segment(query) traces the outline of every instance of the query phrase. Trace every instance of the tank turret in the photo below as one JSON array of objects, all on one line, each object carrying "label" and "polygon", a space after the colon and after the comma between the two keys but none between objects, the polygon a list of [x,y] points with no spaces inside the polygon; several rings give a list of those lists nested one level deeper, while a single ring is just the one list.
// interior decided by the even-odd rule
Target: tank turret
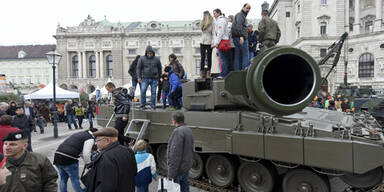
[{"label": "tank turret", "polygon": [[238,108],[239,107],[262,111],[277,115],[289,115],[300,111],[305,108],[318,92],[320,85],[320,70],[313,58],[303,51],[292,47],[275,47],[264,52],[252,60],[252,65],[243,71],[235,72],[231,72],[225,79],[217,79],[210,81],[201,79],[186,83],[183,88],[183,100],[184,108],[191,110],[208,110]]}]

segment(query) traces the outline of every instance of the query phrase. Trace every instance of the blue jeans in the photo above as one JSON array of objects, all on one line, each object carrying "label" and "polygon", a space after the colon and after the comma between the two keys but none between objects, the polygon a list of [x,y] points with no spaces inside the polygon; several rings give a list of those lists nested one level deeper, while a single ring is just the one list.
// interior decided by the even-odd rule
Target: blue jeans
[{"label": "blue jeans", "polygon": [[32,152],[31,136],[31,132],[29,131],[25,131],[26,134],[28,138],[28,143],[27,150],[31,152]]},{"label": "blue jeans", "polygon": [[136,192],[149,192],[148,185],[144,186],[139,186],[141,187],[137,186],[136,187]]},{"label": "blue jeans", "polygon": [[71,180],[72,185],[73,189],[77,192],[81,192],[85,191],[85,190],[81,188],[80,184],[79,175],[79,164],[78,162],[73,164],[67,165],[56,165],[57,168],[59,172],[60,178],[60,192],[67,192],[67,186],[68,178],[72,179]]},{"label": "blue jeans", "polygon": [[72,122],[77,130],[78,126],[78,124],[77,126],[75,115],[67,115],[67,118],[68,128],[71,129],[71,124]]},{"label": "blue jeans", "polygon": [[219,49],[218,53],[219,51],[220,62],[221,60],[221,66],[222,70],[220,75],[223,77],[225,77],[229,72],[229,63],[228,58],[229,60],[228,56],[229,50],[228,52],[220,51]]},{"label": "blue jeans", "polygon": [[188,173],[189,172],[178,175],[174,178],[174,182],[179,183],[177,184],[181,184],[180,185],[181,192],[188,192],[190,191],[189,188]]},{"label": "blue jeans", "polygon": [[249,54],[249,61],[251,65],[251,60],[254,56],[254,51],[251,51],[250,49]]},{"label": "blue jeans", "polygon": [[144,78],[142,79],[141,92],[141,107],[145,107],[146,103],[146,93],[148,86],[151,86],[151,107],[154,108],[156,107],[156,103],[155,105],[156,99],[156,95],[157,83],[158,83],[157,79],[148,79]]},{"label": "blue jeans", "polygon": [[164,91],[163,89],[162,96],[163,105],[166,106],[167,96],[169,95],[169,91]]},{"label": "blue jeans", "polygon": [[249,64],[249,58],[248,54],[249,54],[248,40],[246,38],[241,46],[240,43],[240,37],[234,37],[233,40],[235,46],[234,67],[234,71],[237,71],[245,69]]},{"label": "blue jeans", "polygon": [[93,127],[93,114],[89,113],[88,116],[89,123],[90,127],[94,128]]}]

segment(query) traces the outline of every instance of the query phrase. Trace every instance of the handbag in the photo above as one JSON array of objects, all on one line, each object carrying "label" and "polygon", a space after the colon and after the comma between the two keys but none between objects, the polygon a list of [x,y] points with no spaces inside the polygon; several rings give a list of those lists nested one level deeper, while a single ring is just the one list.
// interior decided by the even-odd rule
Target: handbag
[{"label": "handbag", "polygon": [[158,192],[180,192],[180,186],[179,184],[174,182],[173,180],[170,180],[162,178],[161,177],[158,188]]},{"label": "handbag", "polygon": [[231,45],[229,40],[226,40],[222,39],[219,44],[218,47],[218,49],[221,51],[225,51],[223,52],[231,50]]}]

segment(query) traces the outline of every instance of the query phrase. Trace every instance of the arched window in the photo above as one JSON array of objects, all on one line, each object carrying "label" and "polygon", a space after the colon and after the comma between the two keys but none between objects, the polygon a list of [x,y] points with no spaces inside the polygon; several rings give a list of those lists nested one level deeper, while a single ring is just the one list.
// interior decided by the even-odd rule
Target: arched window
[{"label": "arched window", "polygon": [[108,77],[112,77],[113,75],[113,62],[112,55],[108,55],[106,58],[107,75]]},{"label": "arched window", "polygon": [[72,77],[78,77],[78,56],[76,55],[72,57]]},{"label": "arched window", "polygon": [[364,54],[360,56],[359,61],[359,76],[360,78],[369,77],[374,77],[374,58],[372,54],[368,53],[364,53]]},{"label": "arched window", "polygon": [[92,77],[96,77],[96,59],[95,55],[91,55],[89,59],[89,76]]}]

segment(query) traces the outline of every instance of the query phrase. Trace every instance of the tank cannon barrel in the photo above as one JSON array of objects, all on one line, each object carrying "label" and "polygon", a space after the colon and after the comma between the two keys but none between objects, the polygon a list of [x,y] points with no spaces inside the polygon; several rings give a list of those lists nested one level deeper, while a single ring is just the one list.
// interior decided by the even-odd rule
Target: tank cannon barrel
[{"label": "tank cannon barrel", "polygon": [[236,103],[249,106],[254,109],[277,115],[289,115],[300,111],[307,106],[317,93],[320,87],[320,70],[316,62],[312,57],[302,50],[290,47],[275,47],[264,52],[252,60],[252,64],[244,71],[238,72],[232,72],[225,80],[225,90],[229,92],[231,96],[231,100]]}]

